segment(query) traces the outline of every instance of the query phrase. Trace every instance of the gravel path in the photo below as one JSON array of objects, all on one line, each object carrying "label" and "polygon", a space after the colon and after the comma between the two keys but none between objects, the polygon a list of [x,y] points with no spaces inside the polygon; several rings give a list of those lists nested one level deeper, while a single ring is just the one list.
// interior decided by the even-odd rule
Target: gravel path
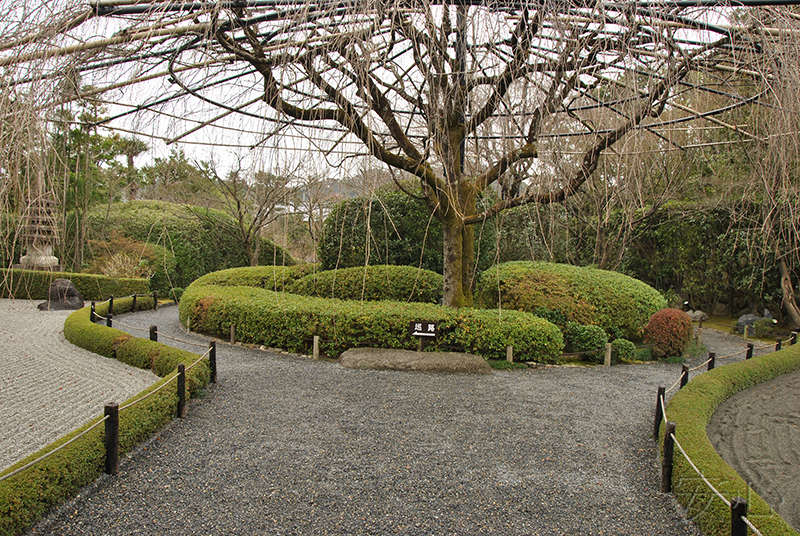
[{"label": "gravel path", "polygon": [[0,430],[0,470],[35,452],[103,413],[104,403],[111,401],[122,401],[140,392],[159,379],[156,375],[86,351],[67,342],[63,336],[63,325],[66,318],[72,311],[39,311],[34,301],[0,299],[0,411],[2,426]]},{"label": "gravel path", "polygon": [[[222,344],[218,346],[219,383],[188,407],[188,419],[172,421],[163,431],[122,461],[120,476],[102,478],[37,526],[32,533],[68,535],[191,534],[392,534],[690,535],[698,533],[670,496],[659,493],[658,446],[650,439],[656,387],[672,385],[680,373],[680,365],[654,364],[612,367],[554,367],[477,376],[349,370],[328,362]],[[121,316],[117,320],[144,328],[156,324],[160,334],[204,342],[206,338],[184,334],[177,322],[176,307]],[[744,348],[741,339],[705,331],[703,340],[721,356]]]}]

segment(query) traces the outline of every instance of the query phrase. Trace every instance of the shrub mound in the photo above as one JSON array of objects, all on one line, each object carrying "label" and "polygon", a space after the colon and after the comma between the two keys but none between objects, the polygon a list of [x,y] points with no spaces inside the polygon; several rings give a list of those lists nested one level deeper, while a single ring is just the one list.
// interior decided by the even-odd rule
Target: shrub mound
[{"label": "shrub mound", "polygon": [[652,314],[666,306],[664,298],[654,289],[646,284],[620,273],[570,265],[539,262],[517,261],[502,264],[485,271],[481,276],[475,294],[475,302],[477,307],[513,309],[531,312],[555,322],[564,328],[569,321],[600,326],[610,335],[616,338],[640,339],[643,328]]},{"label": "shrub mound", "polygon": [[[710,482],[729,500],[736,496],[748,498],[748,517],[763,534],[773,536],[799,536],[760,496],[758,496],[747,484],[716,452],[708,437],[706,430],[711,417],[720,404],[738,392],[786,373],[800,369],[800,345],[794,345],[778,352],[723,366],[695,377],[669,400],[666,411],[668,419],[676,423],[676,437],[690,458]],[[730,509],[714,495],[676,448],[673,473],[673,494],[706,536],[726,536],[731,534],[730,521]],[[662,446],[665,426],[661,426]]]},{"label": "shrub mound", "polygon": [[[89,322],[90,307],[86,307],[71,314],[64,323],[64,334],[68,341],[90,351],[142,368],[148,368],[164,378],[120,405],[120,407],[139,399],[144,399],[139,403],[120,411],[119,447],[121,453],[128,452],[139,442],[150,436],[173,418],[177,407],[177,395],[174,386],[152,393],[167,381],[179,363],[190,365],[198,359],[198,355],[148,340],[136,338],[124,332]],[[92,482],[104,472],[105,462],[104,429],[101,425],[36,465],[0,482],[0,535],[19,535],[38,520],[51,508],[76,495],[82,487]],[[191,395],[209,382],[210,372],[207,360],[202,360],[186,373],[186,390]],[[7,474],[66,443],[98,422],[100,417],[8,468],[1,474]],[[114,312],[118,314],[131,311],[132,298],[114,300]],[[142,297],[137,300],[137,309],[153,308],[153,298]],[[108,302],[97,304],[97,313],[104,316],[108,313]]]},{"label": "shrub mound", "polygon": [[375,301],[384,300],[409,301],[427,303],[439,303],[442,298],[442,276],[431,271],[405,266],[379,265],[318,272],[306,276],[292,283],[288,288],[289,292],[306,296],[324,297],[348,300],[358,300]]},{"label": "shrub mound", "polygon": [[[174,256],[174,265],[165,266],[154,274],[154,278],[163,288],[153,288],[165,294],[172,287],[186,287],[193,280],[205,274],[218,270],[250,265],[244,247],[232,238],[235,228],[235,221],[224,212],[157,201],[137,200],[95,208],[88,213],[87,220],[91,237],[97,240],[108,240],[114,234],[145,243],[160,245]],[[259,264],[289,266],[297,263],[292,257],[271,241],[262,238],[259,260]],[[194,214],[200,211],[202,219]]]},{"label": "shrub mound", "polygon": [[683,311],[676,309],[662,309],[653,314],[645,328],[644,340],[646,344],[654,344],[654,355],[659,358],[666,357],[681,356],[684,350],[691,339],[693,329],[691,317]]},{"label": "shrub mound", "polygon": [[256,280],[252,272],[244,272],[240,278],[234,269],[223,275],[210,274],[197,280],[187,288],[180,302],[180,316],[183,323],[189,320],[194,330],[218,337],[227,337],[232,324],[236,326],[237,339],[243,342],[281,348],[295,352],[309,353],[313,334],[321,337],[321,352],[336,358],[346,349],[366,345],[386,348],[415,349],[418,342],[407,333],[410,322],[422,320],[438,322],[440,335],[432,349],[458,349],[480,355],[488,359],[504,359],[507,345],[513,345],[515,354],[521,360],[557,362],[563,346],[562,335],[556,326],[531,314],[515,311],[495,311],[468,309],[450,309],[431,304],[388,301],[365,302],[328,299],[275,292],[254,286],[227,286],[247,279]]},{"label": "shrub mound", "polygon": [[612,364],[618,364],[624,360],[626,361],[634,359],[636,352],[636,347],[634,343],[626,339],[616,339],[611,342],[612,348],[612,352],[611,356],[612,360]]},{"label": "shrub mound", "polygon": [[135,293],[144,294],[149,293],[149,281],[145,279],[116,279],[100,275],[41,271],[36,270],[0,269],[0,297],[4,298],[46,300],[50,284],[56,279],[70,279],[85,300],[104,300],[111,296],[127,296]]},{"label": "shrub mound", "polygon": [[565,352],[578,352],[583,353],[583,358],[591,362],[598,363],[604,360],[605,347],[608,341],[608,336],[601,327],[592,325],[582,325],[571,321],[564,330],[565,346]]}]

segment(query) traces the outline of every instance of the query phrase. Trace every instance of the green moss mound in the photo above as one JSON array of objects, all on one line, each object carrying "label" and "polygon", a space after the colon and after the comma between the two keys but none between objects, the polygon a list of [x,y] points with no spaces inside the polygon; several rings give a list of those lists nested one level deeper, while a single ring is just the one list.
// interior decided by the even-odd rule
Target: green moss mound
[{"label": "green moss mound", "polygon": [[445,308],[437,305],[384,300],[372,302],[328,299],[267,290],[262,284],[242,285],[243,281],[270,283],[268,275],[262,272],[263,280],[251,269],[243,269],[241,274],[234,270],[202,277],[187,288],[180,302],[180,316],[183,323],[189,321],[194,330],[222,338],[228,337],[231,325],[235,325],[237,339],[243,342],[281,348],[295,352],[310,353],[313,335],[320,335],[322,352],[336,358],[346,349],[366,345],[386,348],[415,349],[418,341],[409,335],[408,326],[413,321],[433,321],[439,324],[440,336],[431,349],[458,349],[480,355],[488,359],[505,359],[507,345],[512,345],[517,359],[551,363],[557,362],[563,347],[563,339],[559,328],[545,320],[525,312]]},{"label": "green moss mound", "polygon": [[334,270],[312,273],[294,282],[289,288],[290,292],[306,296],[325,297],[350,300],[360,300],[375,301],[384,300],[407,301],[426,303],[439,303],[442,298],[442,276],[434,272],[407,266],[383,265]]},{"label": "green moss mound", "polygon": [[652,314],[666,306],[665,300],[656,290],[644,283],[619,273],[591,268],[541,262],[518,261],[505,263],[491,268],[482,274],[475,293],[475,302],[477,307],[513,309],[530,312],[543,317],[563,327],[571,321],[586,325],[598,325],[614,337],[637,339],[641,338],[641,332]]},{"label": "green moss mound", "polygon": [[[760,496],[758,496],[747,484],[716,452],[708,437],[706,430],[711,417],[720,404],[738,392],[786,373],[800,369],[800,345],[795,345],[774,353],[720,367],[696,377],[670,399],[666,411],[667,418],[676,423],[676,438],[694,463],[719,492],[729,500],[737,496],[748,499],[748,518],[764,535],[779,536],[799,536]],[[726,536],[731,534],[730,521],[730,510],[705,484],[676,448],[673,473],[673,494],[706,536]],[[660,442],[663,446],[664,427],[662,425]]]},{"label": "green moss mound", "polygon": [[[231,234],[235,226],[234,220],[224,212],[197,207],[189,207],[165,202],[137,200],[95,208],[88,214],[87,221],[90,237],[97,240],[107,240],[115,233],[142,242],[161,246],[174,255],[174,272],[169,265],[161,272],[154,273],[154,279],[167,288],[153,289],[161,292],[173,287],[185,288],[193,280],[205,274],[232,267],[248,266],[249,262],[244,248],[233,239]],[[286,266],[295,265],[297,261],[270,240],[262,239],[259,264]],[[199,212],[204,218],[196,217]]]}]

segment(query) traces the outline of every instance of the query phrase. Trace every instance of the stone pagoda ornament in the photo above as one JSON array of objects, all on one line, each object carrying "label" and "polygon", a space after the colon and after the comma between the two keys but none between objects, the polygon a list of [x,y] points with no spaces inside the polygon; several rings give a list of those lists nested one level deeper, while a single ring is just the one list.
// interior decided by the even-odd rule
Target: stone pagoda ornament
[{"label": "stone pagoda ornament", "polygon": [[42,194],[30,201],[27,216],[22,230],[21,237],[26,247],[26,254],[20,258],[20,268],[35,270],[61,271],[62,267],[59,263],[58,258],[53,255],[53,248],[58,242],[58,228],[56,219],[57,203],[46,194]]}]

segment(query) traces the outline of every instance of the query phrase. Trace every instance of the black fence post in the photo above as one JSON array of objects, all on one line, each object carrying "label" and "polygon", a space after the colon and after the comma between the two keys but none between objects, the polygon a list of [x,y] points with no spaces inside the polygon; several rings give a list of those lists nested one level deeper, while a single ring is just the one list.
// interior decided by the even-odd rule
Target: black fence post
[{"label": "black fence post", "polygon": [[680,382],[680,387],[681,389],[688,383],[689,379],[689,367],[686,365],[682,365],[682,370]]},{"label": "black fence post", "polygon": [[210,376],[210,381],[213,383],[217,383],[217,374],[216,351],[216,341],[211,340],[209,343],[210,350],[209,353],[209,362],[211,375]]},{"label": "black fence post", "polygon": [[151,325],[149,329],[149,333],[150,339],[152,341],[158,342],[158,333],[157,326],[153,325]]},{"label": "black fence post", "polygon": [[109,301],[109,306],[108,311],[109,315],[113,315],[114,297],[113,295],[109,297],[108,303]]},{"label": "black fence post", "polygon": [[153,295],[154,305],[153,310],[157,310],[158,308],[158,295],[157,291],[153,291],[152,297]]},{"label": "black fence post", "polygon": [[798,334],[797,332],[791,332],[791,336],[789,340],[789,345],[793,345],[796,344],[797,340]]},{"label": "black fence post", "polygon": [[660,425],[663,418],[663,411],[662,400],[665,395],[665,387],[658,387],[657,402],[654,420],[653,433],[653,437],[655,441],[658,441],[660,429]]},{"label": "black fence post", "polygon": [[747,536],[747,526],[742,518],[747,516],[748,505],[746,500],[740,497],[735,497],[731,502],[730,509],[731,507],[731,536]]},{"label": "black fence post", "polygon": [[778,337],[777,339],[776,337],[776,342],[775,351],[777,351],[781,350],[782,344],[782,338]]},{"label": "black fence post", "polygon": [[668,421],[666,425],[664,445],[664,451],[662,463],[662,470],[661,493],[667,493],[671,492],[672,486],[673,461],[674,455],[674,441],[673,436],[675,431],[676,425],[673,421]]},{"label": "black fence post", "polygon": [[715,365],[715,353],[713,352],[709,352],[709,360],[707,370],[709,371],[714,369]]},{"label": "black fence post", "polygon": [[96,305],[95,301],[91,301],[90,312],[90,321],[91,323],[95,323],[96,319],[96,314],[95,309],[96,311]]},{"label": "black fence post", "polygon": [[747,343],[747,347],[746,358],[748,360],[752,358],[753,356],[754,344],[752,343]]},{"label": "black fence post", "polygon": [[106,452],[105,473],[111,475],[119,474],[119,408],[117,403],[106,403],[104,413],[106,418],[105,425],[105,444]]},{"label": "black fence post", "polygon": [[185,401],[185,365],[181,362],[178,366],[177,389],[178,398],[177,411],[177,416],[180,418],[185,418],[186,414]]},{"label": "black fence post", "polygon": [[106,323],[107,327],[113,327],[113,321],[112,323],[113,317],[113,316],[110,312],[108,313],[107,314]]},{"label": "black fence post", "polygon": [[138,293],[134,293],[133,296],[131,312],[136,312],[137,302]]}]

